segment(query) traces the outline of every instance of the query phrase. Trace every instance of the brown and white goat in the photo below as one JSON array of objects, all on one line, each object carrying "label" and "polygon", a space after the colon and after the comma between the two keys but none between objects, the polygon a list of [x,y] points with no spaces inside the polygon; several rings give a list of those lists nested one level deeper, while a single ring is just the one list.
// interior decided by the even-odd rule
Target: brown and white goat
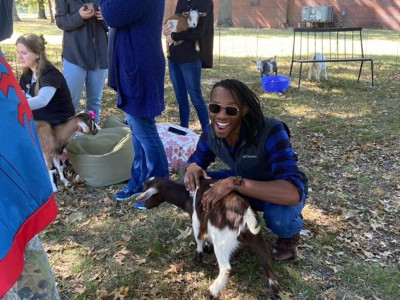
[{"label": "brown and white goat", "polygon": [[248,201],[235,192],[230,193],[214,205],[213,209],[209,212],[204,212],[201,200],[204,192],[208,189],[213,181],[204,179],[201,180],[201,185],[192,198],[182,183],[177,183],[165,178],[151,178],[144,184],[144,192],[137,197],[148,210],[158,206],[164,202],[170,203],[188,212],[191,217],[193,231],[197,246],[196,250],[195,261],[197,263],[201,262],[204,243],[207,242],[213,245],[214,250],[219,266],[219,274],[208,290],[211,297],[218,298],[219,294],[226,284],[231,270],[230,261],[231,254],[238,248],[241,242],[248,242],[251,248],[261,257],[264,270],[273,293],[273,297],[278,297],[279,289],[275,274],[272,267],[270,250],[261,235],[255,213],[251,208]]},{"label": "brown and white goat", "polygon": [[[180,32],[188,29],[189,28],[196,28],[200,17],[204,17],[208,13],[202,12],[198,12],[198,10],[191,10],[187,12],[182,12],[182,14],[175,14],[165,20],[170,23],[171,23],[173,27],[171,32]],[[196,41],[195,44],[196,51],[200,51],[199,41]],[[174,45],[176,46],[182,43],[183,41],[182,40],[173,42]],[[167,43],[167,51],[169,51],[169,46],[171,45]]]},{"label": "brown and white goat", "polygon": [[53,170],[53,165],[58,170],[60,178],[64,185],[68,185],[69,181],[65,177],[63,171],[63,167],[60,163],[60,155],[66,146],[77,133],[82,132],[84,133],[97,134],[98,128],[94,121],[93,116],[88,113],[81,112],[62,123],[52,126],[47,121],[34,121],[47,167],[54,192],[57,192],[57,186],[53,179],[53,174],[55,174],[55,170]]}]

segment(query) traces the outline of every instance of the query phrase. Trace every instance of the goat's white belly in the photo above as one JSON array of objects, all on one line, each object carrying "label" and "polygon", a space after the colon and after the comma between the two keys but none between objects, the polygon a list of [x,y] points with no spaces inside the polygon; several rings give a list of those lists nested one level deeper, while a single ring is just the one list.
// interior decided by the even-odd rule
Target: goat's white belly
[{"label": "goat's white belly", "polygon": [[178,24],[178,20],[174,19],[172,19],[168,21],[173,25],[173,26],[171,31],[174,32],[176,32],[176,29]]}]

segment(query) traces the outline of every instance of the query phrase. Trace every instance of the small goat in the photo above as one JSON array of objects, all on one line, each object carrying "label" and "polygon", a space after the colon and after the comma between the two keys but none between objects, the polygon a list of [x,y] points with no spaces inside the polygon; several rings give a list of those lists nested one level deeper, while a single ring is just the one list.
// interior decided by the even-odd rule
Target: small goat
[{"label": "small goat", "polygon": [[[320,74],[322,70],[324,71],[325,79],[326,80],[328,80],[326,65],[326,62],[320,61],[322,62],[314,62],[310,64],[309,69],[308,76],[308,80],[311,80],[313,71],[315,72],[315,77],[318,82],[320,81]],[[323,54],[319,53],[315,53],[312,57],[311,59],[314,60],[325,60],[325,58]]]},{"label": "small goat", "polygon": [[253,61],[256,65],[257,70],[259,70],[261,75],[259,77],[266,76],[270,75],[274,73],[277,75],[277,67],[276,56],[274,57],[270,57],[269,59],[265,60],[258,59],[258,60]]},{"label": "small goat", "polygon": [[[188,29],[189,28],[196,28],[198,24],[199,18],[202,17],[206,16],[207,13],[203,12],[198,12],[198,10],[191,10],[187,12],[182,12],[182,14],[175,14],[172,16],[166,19],[166,22],[170,22],[173,25],[172,32],[180,32]],[[197,41],[196,40],[195,45],[196,51],[200,51],[199,42]],[[184,41],[175,41],[173,44],[176,46],[182,43]],[[167,42],[167,49],[169,49],[169,45]]]},{"label": "small goat", "polygon": [[201,263],[204,242],[212,243],[219,267],[219,274],[208,290],[211,297],[217,298],[223,288],[226,284],[231,270],[230,261],[231,254],[237,249],[241,242],[247,241],[251,247],[262,259],[263,267],[268,279],[269,284],[275,296],[279,294],[279,288],[275,274],[272,268],[270,251],[260,233],[260,226],[258,226],[256,216],[254,212],[247,201],[236,193],[230,193],[217,203],[210,212],[204,211],[201,200],[204,192],[208,189],[213,181],[204,179],[201,180],[201,185],[197,190],[195,195],[191,198],[189,193],[183,184],[175,182],[165,178],[151,178],[144,184],[144,192],[138,196],[137,200],[141,200],[144,206],[149,209],[159,206],[161,203],[166,202],[173,204],[189,213],[191,217],[194,235],[197,245],[195,259],[196,264]]},{"label": "small goat", "polygon": [[48,170],[54,193],[57,192],[57,187],[53,177],[56,171],[52,169],[54,165],[59,173],[60,178],[66,186],[69,182],[65,177],[63,171],[63,167],[60,163],[60,155],[65,147],[70,141],[76,133],[81,132],[85,133],[96,134],[98,130],[98,128],[94,121],[94,116],[93,112],[86,113],[82,112],[62,123],[52,126],[47,121],[35,121],[35,124],[42,150]]}]

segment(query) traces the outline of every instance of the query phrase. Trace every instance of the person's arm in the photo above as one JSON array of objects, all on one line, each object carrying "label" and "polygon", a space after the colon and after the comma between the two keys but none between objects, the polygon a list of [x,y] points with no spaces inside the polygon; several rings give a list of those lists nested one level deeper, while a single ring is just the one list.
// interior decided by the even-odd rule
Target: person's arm
[{"label": "person's arm", "polygon": [[[306,193],[301,173],[297,166],[297,157],[290,144],[289,138],[282,124],[281,122],[273,127],[270,134],[267,138],[264,144],[264,148],[268,157],[269,157],[273,176],[276,179],[269,181],[262,181],[243,178],[242,183],[236,190],[241,194],[268,202],[281,205],[296,205],[305,198]],[[203,196],[204,205],[209,210],[213,203],[218,201],[226,195],[234,190],[233,176],[220,180],[213,185]]]},{"label": "person's arm", "polygon": [[189,158],[185,167],[184,172],[184,182],[185,186],[188,191],[194,191],[200,184],[200,178],[204,177],[208,178],[206,171],[207,167],[215,160],[215,154],[209,149],[207,141],[207,136],[208,128],[206,128],[201,135],[198,142],[196,149]]},{"label": "person's arm", "polygon": [[56,92],[57,88],[50,86],[46,86],[41,88],[40,88],[37,95],[28,99],[28,103],[32,111],[33,110],[38,109],[46,106],[51,100]]}]

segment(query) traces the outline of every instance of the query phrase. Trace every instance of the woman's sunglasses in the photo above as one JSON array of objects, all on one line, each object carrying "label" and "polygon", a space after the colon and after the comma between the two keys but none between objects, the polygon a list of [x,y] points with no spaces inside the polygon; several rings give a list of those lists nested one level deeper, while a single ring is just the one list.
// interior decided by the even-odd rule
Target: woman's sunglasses
[{"label": "woman's sunglasses", "polygon": [[221,108],[225,108],[226,114],[230,116],[236,116],[240,110],[237,107],[233,106],[226,106],[218,104],[212,103],[207,107],[209,107],[209,111],[212,113],[219,113],[221,109]]}]

